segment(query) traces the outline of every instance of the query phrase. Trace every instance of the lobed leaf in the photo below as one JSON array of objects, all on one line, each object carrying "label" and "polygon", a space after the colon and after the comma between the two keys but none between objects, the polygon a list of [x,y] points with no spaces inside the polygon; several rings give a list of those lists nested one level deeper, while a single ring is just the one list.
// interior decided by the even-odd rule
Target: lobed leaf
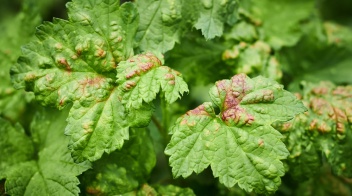
[{"label": "lobed leaf", "polygon": [[177,120],[171,131],[173,135],[165,151],[170,157],[170,164],[175,177],[181,176],[188,177],[193,171],[199,173],[210,165],[215,177],[219,177],[220,182],[226,186],[231,187],[237,184],[248,192],[254,190],[259,193],[272,193],[276,191],[281,182],[280,176],[285,174],[284,167],[280,160],[285,159],[289,154],[284,144],[281,140],[282,135],[270,125],[276,121],[286,121],[293,118],[297,114],[306,110],[302,103],[291,94],[284,90],[282,86],[271,80],[261,77],[251,79],[242,73],[227,80],[218,81],[215,86],[211,88],[210,93],[212,100],[220,109],[220,114],[216,115],[211,103],[207,102],[188,112]]},{"label": "lobed leaf", "polygon": [[183,80],[180,73],[166,66],[162,66],[163,62],[154,55],[149,53],[134,56],[126,61],[121,62],[117,68],[117,81],[120,85],[120,88],[123,92],[121,103],[126,104],[127,108],[139,108],[144,102],[148,103],[155,99],[160,90],[165,94],[165,100],[169,103],[176,101],[184,92],[188,92],[188,88],[186,83]]},{"label": "lobed leaf", "polygon": [[[149,70],[137,77],[122,79],[121,74],[133,70],[138,71],[138,65],[142,70],[144,63],[148,65],[157,62],[161,62],[155,54],[150,53],[133,56],[133,45],[139,22],[139,15],[134,3],[125,3],[120,6],[119,1],[106,1],[102,0],[92,1],[75,0],[67,4],[70,20],[54,19],[52,23],[47,22],[37,28],[36,39],[23,47],[23,55],[19,58],[18,63],[11,68],[12,80],[16,88],[24,88],[28,91],[33,91],[38,101],[43,105],[53,105],[61,109],[69,104],[73,104],[69,117],[65,133],[71,136],[69,147],[76,162],[87,160],[94,161],[100,158],[104,152],[109,153],[122,147],[124,140],[128,139],[128,131],[130,127],[138,127],[145,126],[149,123],[153,109],[150,103],[161,89],[165,93],[165,97],[168,102],[174,102],[184,92],[188,91],[187,85],[182,79],[179,73],[158,63],[156,69]],[[157,84],[150,87],[154,90],[146,96],[146,84]],[[142,58],[144,60],[135,64],[129,62]],[[136,88],[126,88],[136,81]],[[165,78],[166,75],[175,78]]]},{"label": "lobed leaf", "polygon": [[[26,145],[24,149],[21,144],[21,151],[23,155],[29,154],[23,151],[30,152],[33,156],[28,156],[24,159],[23,159],[16,155],[16,161],[7,167],[5,174],[6,179],[5,184],[6,193],[12,195],[78,195],[79,191],[78,186],[79,182],[76,176],[80,174],[91,166],[87,161],[80,164],[75,164],[65,144],[68,138],[62,135],[62,130],[65,126],[65,121],[66,113],[58,113],[50,110],[47,112],[43,112],[37,113],[35,118],[31,124],[31,138],[26,137],[23,131],[18,138],[25,139],[20,143]],[[5,144],[7,148],[0,148],[5,152],[12,148],[8,148],[14,138],[6,136],[2,138],[0,143]],[[17,153],[9,156],[10,158],[15,156]],[[1,160],[1,165],[3,165],[3,160]],[[10,162],[5,161],[5,164]]]},{"label": "lobed leaf", "polygon": [[197,11],[195,12],[199,12],[199,15],[197,19],[194,23],[194,27],[201,30],[203,35],[207,39],[212,39],[223,34],[224,29],[224,25],[227,21],[227,17],[230,13],[235,12],[234,8],[236,8],[231,5],[237,3],[237,0],[233,0],[217,2],[213,0],[201,0],[197,5]]}]

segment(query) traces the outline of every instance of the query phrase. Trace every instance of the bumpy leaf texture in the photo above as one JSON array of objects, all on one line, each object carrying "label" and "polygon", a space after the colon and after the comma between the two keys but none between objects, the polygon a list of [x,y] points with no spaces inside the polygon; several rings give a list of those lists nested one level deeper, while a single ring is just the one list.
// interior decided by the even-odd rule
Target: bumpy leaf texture
[{"label": "bumpy leaf texture", "polygon": [[182,9],[182,0],[143,0],[136,2],[141,18],[141,22],[137,34],[136,38],[140,43],[140,48],[145,51],[154,51],[163,53],[173,48],[175,43],[179,41],[181,34],[180,22],[182,17],[181,13]]},{"label": "bumpy leaf texture", "polygon": [[222,0],[219,2],[212,0],[190,0],[186,1],[180,0],[142,0],[136,2],[140,14],[141,22],[139,26],[136,38],[136,41],[140,43],[140,49],[143,51],[150,51],[163,53],[172,49],[176,43],[180,41],[181,37],[185,31],[193,27],[201,31],[203,35],[206,39],[212,39],[220,36],[223,34],[225,23],[235,20],[237,12],[237,0]]},{"label": "bumpy leaf texture", "polygon": [[[348,177],[352,177],[352,163],[350,157],[352,157],[352,130],[351,126],[352,118],[352,86],[336,86],[329,82],[322,82],[319,84],[304,84],[303,95],[300,95],[304,104],[309,108],[308,112],[300,115],[293,121],[282,124],[277,128],[286,134],[286,142],[291,155],[288,160],[290,168],[295,171],[303,171],[315,164],[314,168],[318,168],[320,162],[327,161],[336,175]],[[300,176],[298,172],[294,175]],[[296,162],[301,162],[301,164],[296,164]],[[323,154],[325,157],[320,156]]]},{"label": "bumpy leaf texture", "polygon": [[[1,136],[0,143],[2,147],[0,151],[2,155],[5,155],[5,159],[0,160],[1,166],[0,173],[0,177],[6,179],[5,184],[5,190],[7,194],[12,195],[77,195],[80,191],[78,187],[79,182],[76,176],[80,174],[84,171],[90,168],[90,163],[86,162],[75,164],[66,145],[69,139],[63,135],[62,131],[65,127],[65,118],[68,112],[63,112],[59,113],[54,111],[48,110],[48,112],[41,112],[37,113],[35,118],[31,124],[31,137],[26,136],[22,129],[13,127],[6,122],[2,121],[4,126],[1,126]],[[6,171],[2,170],[5,165]]]},{"label": "bumpy leaf texture", "polygon": [[[69,147],[76,162],[81,162],[87,159],[91,161],[99,159],[105,151],[109,153],[122,147],[124,140],[129,138],[129,127],[145,127],[149,122],[153,108],[150,103],[160,91],[165,93],[166,102],[173,102],[183,93],[188,91],[187,85],[182,79],[179,73],[166,67],[161,66],[162,58],[151,53],[141,54],[134,56],[133,45],[139,22],[138,10],[133,3],[125,3],[120,6],[119,1],[106,1],[100,0],[92,2],[80,0],[76,0],[67,4],[69,15],[69,20],[54,19],[53,23],[47,22],[38,27],[36,35],[38,39],[31,42],[23,48],[23,55],[19,59],[17,65],[13,66],[11,70],[13,82],[16,88],[24,88],[35,93],[36,99],[44,105],[54,105],[60,109],[69,104],[73,104],[67,121],[66,134],[71,136]],[[149,89],[153,92],[144,97]],[[134,71],[133,75],[130,71]]]},{"label": "bumpy leaf texture", "polygon": [[[306,110],[302,103],[292,94],[284,90],[282,86],[272,80],[261,77],[251,79],[244,74],[234,75],[230,80],[219,80],[209,92],[213,103],[207,102],[188,112],[177,120],[171,131],[173,135],[165,151],[166,154],[171,155],[170,162],[175,177],[181,176],[186,177],[193,172],[199,173],[210,165],[215,177],[219,177],[220,182],[229,188],[237,184],[248,192],[254,190],[259,193],[272,193],[276,191],[281,182],[280,176],[284,175],[284,166],[280,160],[285,159],[289,154],[284,144],[281,140],[281,134],[270,125],[276,121],[286,121],[291,119],[297,114]],[[213,104],[217,105],[220,109],[220,114],[214,113]]]},{"label": "bumpy leaf texture", "polygon": [[201,0],[196,2],[196,7],[194,7],[194,12],[198,13],[197,19],[194,23],[194,27],[201,30],[203,35],[207,39],[211,39],[222,35],[224,30],[224,25],[227,21],[229,16],[235,11],[236,6],[233,5],[237,4],[237,0],[223,0],[219,1],[213,0]]}]

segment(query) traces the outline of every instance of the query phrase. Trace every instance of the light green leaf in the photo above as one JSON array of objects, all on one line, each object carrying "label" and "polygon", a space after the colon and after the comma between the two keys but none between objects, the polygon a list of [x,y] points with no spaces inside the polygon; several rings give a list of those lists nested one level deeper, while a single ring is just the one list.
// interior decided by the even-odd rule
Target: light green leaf
[{"label": "light green leaf", "polygon": [[210,165],[215,177],[219,177],[220,182],[226,186],[231,187],[237,184],[248,192],[254,190],[259,193],[274,193],[278,188],[281,182],[280,176],[284,175],[284,166],[280,160],[285,159],[289,153],[281,140],[281,134],[270,125],[276,121],[286,121],[293,118],[297,114],[306,111],[305,107],[291,94],[284,90],[282,86],[271,80],[261,77],[250,79],[242,73],[227,80],[218,81],[214,87],[209,91],[213,102],[220,107],[220,114],[216,115],[211,103],[207,102],[188,112],[178,119],[171,131],[173,135],[165,151],[170,156],[170,164],[175,177],[182,176],[187,178],[193,171],[199,173]]},{"label": "light green leaf", "polygon": [[152,141],[146,129],[132,129],[131,137],[129,141],[126,142],[122,149],[115,151],[109,155],[105,155],[93,164],[93,170],[90,170],[84,173],[82,182],[87,192],[93,192],[106,195],[116,195],[126,193],[134,190],[141,185],[146,182],[149,177],[150,173],[154,167],[156,162],[156,159]]},{"label": "light green leaf", "polygon": [[139,108],[144,102],[148,103],[155,99],[160,90],[165,94],[165,100],[169,103],[176,101],[184,92],[188,92],[187,84],[183,80],[180,73],[166,66],[162,66],[163,62],[163,58],[157,58],[152,52],[135,56],[126,61],[121,62],[117,68],[117,81],[120,85],[120,87],[124,93],[123,93],[121,102],[129,108]]},{"label": "light green leaf", "polygon": [[[11,165],[6,172],[6,178],[5,185],[6,193],[12,195],[78,195],[79,191],[78,185],[79,183],[77,176],[90,167],[90,163],[86,162],[79,164],[74,163],[69,151],[66,146],[68,139],[61,133],[65,126],[65,118],[68,113],[59,113],[54,111],[48,110],[48,112],[42,112],[38,113],[31,125],[31,132],[33,144],[37,153],[26,160],[17,160],[17,162]],[[20,144],[16,144],[21,146],[21,149],[33,149],[33,145],[25,148]],[[5,141],[11,138],[3,138]],[[27,142],[30,142],[29,137]]]},{"label": "light green leaf", "polygon": [[[194,27],[197,29],[201,29],[202,33],[206,39],[212,39],[215,37],[223,35],[224,25],[227,21],[227,18],[228,14],[232,14],[235,10],[234,9],[235,7],[231,5],[237,3],[237,1],[235,0],[223,0],[219,2],[218,2],[214,0],[200,0],[196,8],[196,12],[199,12],[199,16],[195,22]],[[234,8],[229,10],[228,7],[230,7]]]},{"label": "light green leaf", "polygon": [[[52,23],[47,22],[37,28],[36,39],[23,47],[23,55],[19,58],[18,63],[11,68],[12,80],[16,88],[24,88],[28,91],[33,91],[38,101],[43,105],[53,105],[61,109],[69,104],[73,104],[68,120],[68,125],[66,129],[66,134],[71,136],[69,147],[76,162],[80,162],[88,159],[92,161],[99,159],[105,151],[109,153],[122,147],[124,140],[128,139],[128,133],[129,127],[137,127],[146,126],[150,121],[152,109],[151,102],[157,95],[152,95],[144,98],[145,94],[137,95],[137,99],[121,100],[137,92],[126,90],[126,85],[130,86],[132,82],[142,82],[158,84],[152,88],[157,93],[160,88],[165,92],[165,99],[169,102],[173,102],[180,97],[180,93],[187,91],[187,85],[176,71],[158,64],[159,68],[151,70],[141,77],[134,77],[124,83],[117,84],[116,79],[123,80],[120,75],[138,67],[143,65],[127,63],[144,56],[142,55],[133,56],[133,47],[134,37],[137,31],[139,19],[137,9],[133,3],[125,3],[120,6],[119,1],[108,1],[98,0],[93,2],[80,0],[75,0],[67,5],[69,13],[69,20],[54,19]],[[148,58],[142,62],[148,65],[160,60],[155,55],[148,53]],[[139,89],[142,85],[139,83],[135,89]],[[174,78],[163,78],[167,75]],[[150,78],[154,73],[156,78]]]},{"label": "light green leaf", "polygon": [[140,15],[140,19],[141,19],[138,31],[136,36],[136,40],[140,43],[140,48],[144,51],[160,52],[163,53],[173,48],[175,43],[179,41],[181,35],[181,31],[180,24],[182,16],[181,17],[182,0],[143,0],[136,2]]},{"label": "light green leaf", "polygon": [[123,146],[124,140],[129,140],[129,127],[142,127],[148,125],[153,111],[151,106],[144,104],[143,107],[138,110],[132,110],[127,111],[119,98],[117,90],[113,90],[113,91],[107,100],[99,102],[94,102],[89,105],[82,105],[80,102],[76,101],[70,111],[68,119],[68,125],[64,134],[72,136],[68,147],[72,150],[72,156],[77,162],[81,162],[88,158],[91,161],[98,160],[104,152],[110,153],[117,149],[119,149]]}]

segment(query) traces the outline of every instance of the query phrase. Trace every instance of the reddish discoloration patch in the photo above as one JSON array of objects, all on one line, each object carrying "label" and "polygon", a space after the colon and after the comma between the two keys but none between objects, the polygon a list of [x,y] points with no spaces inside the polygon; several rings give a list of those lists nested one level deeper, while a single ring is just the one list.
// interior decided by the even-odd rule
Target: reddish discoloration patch
[{"label": "reddish discoloration patch", "polygon": [[169,73],[165,75],[165,79],[170,79],[171,80],[175,79],[175,76],[172,74]]},{"label": "reddish discoloration patch", "polygon": [[338,87],[333,91],[333,95],[339,95],[346,98],[352,98],[352,86],[348,86],[342,87],[344,86],[340,86]]},{"label": "reddish discoloration patch", "polygon": [[230,108],[229,109],[224,111],[221,116],[223,121],[227,123],[233,122],[236,124],[244,125],[248,125],[252,124],[253,121],[254,123],[254,117],[250,114],[245,111],[245,109],[241,108],[238,106]]},{"label": "reddish discoloration patch", "polygon": [[203,105],[201,105],[196,108],[187,112],[186,115],[192,116],[193,115],[204,115],[209,116],[209,113],[205,110],[205,106]]},{"label": "reddish discoloration patch", "polygon": [[333,109],[332,107],[325,99],[321,98],[313,98],[310,102],[310,103],[309,107],[316,113],[321,115],[325,113],[331,115],[333,115]]},{"label": "reddish discoloration patch", "polygon": [[324,95],[328,93],[329,91],[329,89],[325,87],[317,87],[312,89],[312,93],[316,95]]},{"label": "reddish discoloration patch", "polygon": [[[250,89],[246,82],[247,76],[244,74],[239,74],[232,77],[231,81],[227,80],[218,81],[216,84],[217,90],[220,98],[223,99],[222,113],[221,116],[222,120],[228,123],[233,122],[237,124],[244,124],[251,125],[254,120],[254,116],[246,112],[245,109],[241,108],[239,105],[244,96],[248,93]],[[273,91],[265,91],[263,97],[269,98],[273,98]],[[225,98],[223,94],[225,91]]]},{"label": "reddish discoloration patch", "polygon": [[182,125],[187,125],[187,120],[183,118],[180,123]]},{"label": "reddish discoloration patch", "polygon": [[128,90],[129,90],[136,86],[136,83],[133,81],[127,81],[125,84],[125,89]]},{"label": "reddish discoloration patch", "polygon": [[96,56],[102,58],[106,56],[106,51],[102,50],[104,49],[99,48],[96,52]]},{"label": "reddish discoloration patch", "polygon": [[71,67],[70,66],[65,58],[60,58],[57,62],[62,65],[64,66],[67,71],[71,71]]},{"label": "reddish discoloration patch", "polygon": [[59,103],[60,106],[63,106],[64,103],[64,99],[61,99]]},{"label": "reddish discoloration patch", "polygon": [[102,83],[106,80],[105,79],[101,77],[97,77],[93,78],[85,78],[84,80],[80,81],[79,80],[80,88],[83,94],[86,92],[86,88],[89,86],[92,86],[96,88],[100,88]]},{"label": "reddish discoloration patch", "polygon": [[175,85],[175,81],[174,80],[170,80],[168,83],[168,84],[173,85]]},{"label": "reddish discoloration patch", "polygon": [[263,101],[274,101],[275,99],[273,90],[264,90],[263,93]]},{"label": "reddish discoloration patch", "polygon": [[102,192],[98,189],[91,187],[87,187],[86,189],[86,193],[93,195],[100,195],[101,193]]},{"label": "reddish discoloration patch", "polygon": [[151,62],[146,62],[148,63],[143,63],[139,64],[139,68],[144,72],[146,72],[150,70],[154,67],[154,64]]},{"label": "reddish discoloration patch", "polygon": [[258,141],[258,146],[260,147],[264,147],[264,140],[260,139]]},{"label": "reddish discoloration patch", "polygon": [[134,71],[130,71],[128,74],[127,72],[126,79],[129,79],[137,75],[140,75],[140,71],[138,70],[132,70]]},{"label": "reddish discoloration patch", "polygon": [[335,118],[336,124],[336,128],[337,132],[341,134],[345,133],[346,128],[345,127],[345,123],[347,123],[347,118],[346,114],[342,110],[338,108],[334,108]]}]

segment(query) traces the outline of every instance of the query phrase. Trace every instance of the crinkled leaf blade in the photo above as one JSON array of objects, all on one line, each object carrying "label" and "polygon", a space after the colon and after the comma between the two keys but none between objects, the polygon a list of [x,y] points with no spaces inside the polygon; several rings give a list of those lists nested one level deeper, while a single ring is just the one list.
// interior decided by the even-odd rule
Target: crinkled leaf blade
[{"label": "crinkled leaf blade", "polygon": [[[227,80],[218,81],[210,91],[213,102],[220,107],[220,114],[216,115],[211,103],[207,102],[188,112],[177,120],[171,131],[173,135],[165,151],[170,157],[170,164],[175,177],[182,176],[187,178],[193,171],[199,173],[210,165],[215,177],[219,177],[220,182],[226,186],[231,187],[237,184],[243,189],[249,192],[253,190],[259,193],[273,194],[278,188],[281,182],[280,177],[284,175],[285,171],[281,160],[286,158],[289,154],[284,144],[281,140],[282,135],[270,125],[276,121],[286,121],[293,118],[296,114],[306,111],[305,107],[291,94],[283,90],[282,86],[271,80],[261,77],[251,79],[242,73]],[[263,108],[268,109],[272,107],[279,112],[299,106],[296,110],[279,115],[273,115],[269,112],[261,112]],[[268,97],[266,92],[268,90],[273,92]],[[246,108],[249,103],[251,107]]]},{"label": "crinkled leaf blade", "polygon": [[161,91],[164,95],[165,100],[169,103],[176,101],[184,92],[188,92],[188,87],[182,78],[180,73],[166,66],[162,66],[163,62],[162,57],[158,57],[152,53],[146,53],[144,54],[137,55],[125,61],[121,62],[117,68],[117,75],[119,86],[123,93],[122,98],[122,103],[126,105],[127,108],[139,108],[144,102],[148,103],[155,99],[157,94]]},{"label": "crinkled leaf blade", "polygon": [[169,1],[161,0],[144,0],[142,1],[138,1],[136,2],[140,15],[141,20],[138,31],[136,36],[136,40],[140,43],[140,48],[144,51],[160,52],[163,53],[172,49],[175,43],[179,41],[181,35],[181,31],[180,24],[182,15],[181,14],[182,0],[167,0]]},{"label": "crinkled leaf blade", "polygon": [[68,119],[68,125],[66,128],[65,134],[72,136],[68,147],[72,150],[72,156],[76,162],[81,162],[87,159],[91,161],[94,161],[100,158],[104,152],[110,153],[116,149],[120,149],[123,145],[124,141],[129,139],[129,127],[139,127],[148,126],[153,110],[151,106],[145,104],[138,110],[127,110],[122,104],[119,97],[119,92],[116,88],[106,101],[98,102],[94,102],[90,105],[86,106],[77,101],[74,104],[70,111]]}]

